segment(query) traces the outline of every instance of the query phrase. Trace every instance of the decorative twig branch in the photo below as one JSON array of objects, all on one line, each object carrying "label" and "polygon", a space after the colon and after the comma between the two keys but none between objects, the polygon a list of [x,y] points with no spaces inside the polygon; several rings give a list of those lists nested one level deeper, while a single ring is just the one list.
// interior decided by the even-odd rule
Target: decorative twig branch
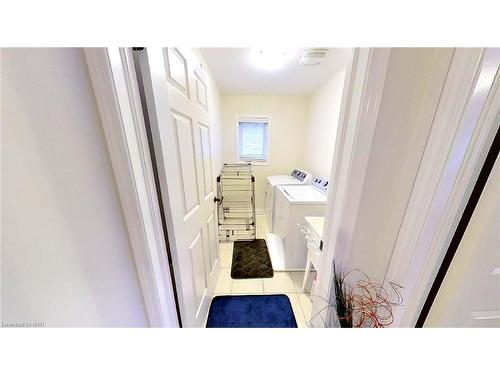
[{"label": "decorative twig branch", "polygon": [[[346,273],[337,266],[334,261],[333,265],[334,275],[334,287],[335,297],[333,305],[336,311],[341,327],[376,327],[380,328],[387,327],[393,323],[394,319],[392,307],[398,305],[402,305],[403,300],[400,290],[402,286],[393,282],[389,282],[388,284],[395,294],[395,299],[389,298],[389,294],[386,289],[380,284],[371,280],[363,271],[356,270]],[[331,306],[327,306],[320,311],[322,311]]]}]

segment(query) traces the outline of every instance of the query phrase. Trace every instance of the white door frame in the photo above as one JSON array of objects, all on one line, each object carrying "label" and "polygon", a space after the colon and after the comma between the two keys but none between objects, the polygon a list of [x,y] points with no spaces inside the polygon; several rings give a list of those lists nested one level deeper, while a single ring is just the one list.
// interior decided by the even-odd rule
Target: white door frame
[{"label": "white door frame", "polygon": [[[397,281],[405,286],[405,305],[396,311],[395,326],[414,326],[419,313],[473,185],[498,125],[495,115],[499,108],[499,76],[492,82],[492,70],[498,62],[500,51],[491,49],[456,49],[440,102],[389,267],[385,281]],[[179,326],[161,219],[135,74],[131,49],[84,49],[90,73],[131,241],[149,319],[152,326]],[[335,188],[329,190],[329,202],[325,217],[324,251],[325,259],[316,292],[328,294],[330,290],[331,264],[334,254],[342,254],[341,248],[346,247],[344,230],[354,230],[356,216],[368,163],[368,158],[390,55],[390,49],[355,49],[352,62],[347,68],[338,133],[330,181]],[[491,87],[489,96],[485,91]]]},{"label": "white door frame", "polygon": [[168,261],[166,240],[164,234],[144,121],[131,48],[86,48],[84,50],[95,95],[100,114],[105,137],[122,205],[150,325],[154,327],[179,327],[174,290]]},{"label": "white door frame", "polygon": [[[337,263],[345,263],[345,259],[339,259],[340,254],[348,255],[342,250],[350,248],[348,242],[350,236],[344,233],[353,233],[355,229],[357,212],[362,195],[362,189],[368,165],[368,159],[373,138],[390,56],[390,48],[378,48],[372,49],[362,48],[354,50],[351,62],[347,67],[344,84],[344,88],[330,179],[330,186],[335,187],[328,190],[328,203],[326,208],[323,241],[323,260],[314,292],[323,299],[331,300],[331,281],[333,274],[332,262],[335,255]],[[322,318],[330,326],[335,326],[338,322],[332,314],[332,310],[328,308]],[[320,301],[315,309],[320,310],[324,307]]]},{"label": "white door frame", "polygon": [[396,308],[394,326],[405,327],[414,327],[465,207],[499,125],[498,113],[500,109],[499,92],[500,75],[497,73],[500,62],[500,49],[456,49],[452,61],[424,153],[386,275],[385,282],[394,281],[404,286],[402,293],[405,305]]},{"label": "white door frame", "polygon": [[[499,77],[493,82],[495,63],[498,67],[500,50],[486,49],[456,49],[454,55],[416,179],[388,269],[385,281],[395,281],[404,286],[405,305],[396,309],[394,326],[413,327],[454,231],[498,126],[499,96]],[[367,166],[391,49],[355,49],[352,64],[347,71],[330,182],[335,188],[329,190],[329,202],[325,217],[324,250],[324,260],[315,292],[322,297],[330,299],[333,257],[340,264],[344,263],[348,255],[350,234],[354,232]],[[325,314],[323,319],[331,325],[337,325],[336,318]]]}]

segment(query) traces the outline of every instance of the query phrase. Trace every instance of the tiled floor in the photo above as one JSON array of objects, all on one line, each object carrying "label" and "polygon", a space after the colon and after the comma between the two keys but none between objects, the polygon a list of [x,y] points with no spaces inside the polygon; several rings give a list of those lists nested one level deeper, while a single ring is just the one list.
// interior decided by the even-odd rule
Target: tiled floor
[{"label": "tiled floor", "polygon": [[[309,296],[312,280],[314,273],[311,273],[311,277],[306,285],[305,293],[300,292],[303,280],[303,272],[275,272],[273,278],[235,280],[231,279],[230,272],[232,258],[233,242],[220,243],[220,251],[221,269],[215,290],[215,295],[242,294],[286,294],[289,298],[299,327],[307,327],[307,323],[310,319],[312,306]],[[267,231],[267,227],[264,215],[257,215],[257,238],[265,238]]]}]

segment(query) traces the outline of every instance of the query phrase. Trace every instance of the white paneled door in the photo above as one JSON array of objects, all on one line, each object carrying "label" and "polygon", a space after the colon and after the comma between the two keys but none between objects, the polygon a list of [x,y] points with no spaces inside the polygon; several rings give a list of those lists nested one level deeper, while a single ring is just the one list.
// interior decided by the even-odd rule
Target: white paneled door
[{"label": "white paneled door", "polygon": [[183,327],[198,327],[204,324],[218,271],[218,251],[216,231],[216,217],[214,199],[215,180],[212,168],[211,131],[208,102],[208,78],[202,67],[192,50],[176,48],[149,48],[141,53],[140,64],[157,163],[171,251]]}]

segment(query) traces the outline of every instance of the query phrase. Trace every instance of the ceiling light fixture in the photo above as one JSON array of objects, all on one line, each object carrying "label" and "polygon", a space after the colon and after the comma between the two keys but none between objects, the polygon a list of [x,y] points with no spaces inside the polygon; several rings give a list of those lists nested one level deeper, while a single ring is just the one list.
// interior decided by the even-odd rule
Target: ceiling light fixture
[{"label": "ceiling light fixture", "polygon": [[254,65],[262,69],[271,70],[275,70],[283,66],[284,64],[292,55],[290,51],[281,49],[263,48],[257,48],[252,50],[252,61]]}]

